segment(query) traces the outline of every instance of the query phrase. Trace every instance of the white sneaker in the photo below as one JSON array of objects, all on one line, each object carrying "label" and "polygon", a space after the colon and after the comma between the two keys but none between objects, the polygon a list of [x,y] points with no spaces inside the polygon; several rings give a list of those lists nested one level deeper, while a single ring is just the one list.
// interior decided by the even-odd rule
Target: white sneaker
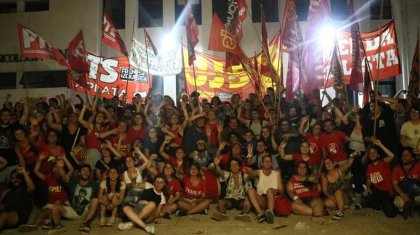
[{"label": "white sneaker", "polygon": [[145,228],[146,232],[148,232],[150,234],[155,234],[155,227],[153,226],[148,226]]},{"label": "white sneaker", "polygon": [[125,223],[119,223],[118,226],[118,230],[123,231],[131,229],[133,227],[133,223],[131,222],[127,222]]}]

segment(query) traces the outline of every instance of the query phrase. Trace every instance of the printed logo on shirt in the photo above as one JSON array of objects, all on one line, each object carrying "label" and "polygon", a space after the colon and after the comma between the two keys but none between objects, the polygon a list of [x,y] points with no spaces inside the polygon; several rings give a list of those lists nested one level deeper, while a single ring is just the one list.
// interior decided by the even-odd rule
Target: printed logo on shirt
[{"label": "printed logo on shirt", "polygon": [[384,180],[381,174],[379,173],[381,172],[374,172],[370,174],[370,179],[371,183],[376,184],[380,183]]},{"label": "printed logo on shirt", "polygon": [[315,143],[311,143],[309,148],[310,154],[312,154],[318,151],[318,147]]},{"label": "printed logo on shirt", "polygon": [[330,143],[328,146],[328,152],[332,154],[337,154],[338,152],[338,147],[336,143]]},{"label": "printed logo on shirt", "polygon": [[381,128],[385,126],[385,121],[381,119],[380,121],[379,119],[379,127]]}]

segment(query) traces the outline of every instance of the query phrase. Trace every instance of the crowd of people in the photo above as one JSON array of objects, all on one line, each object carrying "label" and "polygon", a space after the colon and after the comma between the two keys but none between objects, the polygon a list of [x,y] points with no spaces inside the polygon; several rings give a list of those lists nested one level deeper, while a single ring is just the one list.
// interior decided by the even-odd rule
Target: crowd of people
[{"label": "crowd of people", "polygon": [[[80,220],[80,231],[89,234],[92,220],[99,219],[99,226],[117,226],[120,231],[137,227],[151,234],[155,232],[154,225],[172,217],[196,214],[208,214],[209,207],[214,203],[217,209],[210,217],[217,221],[229,220],[228,209],[239,210],[234,219],[245,222],[253,222],[254,214],[258,222],[272,224],[275,216],[287,216],[292,213],[309,216],[314,223],[325,224],[331,218],[338,221],[344,219],[346,210],[368,207],[383,211],[386,217],[396,217],[399,213],[407,220],[420,206],[420,164],[417,159],[420,152],[420,105],[407,106],[404,99],[387,98],[372,92],[369,103],[361,107],[353,106],[343,97],[331,99],[326,92],[321,95],[330,102],[322,107],[320,95],[308,97],[299,94],[291,103],[277,96],[272,88],[268,88],[264,97],[251,93],[248,97],[232,96],[230,100],[222,102],[217,96],[210,100],[200,97],[199,92],[182,93],[177,101],[165,95],[134,96],[130,103],[118,98],[103,99],[99,90],[93,97],[76,95],[78,102],[61,95],[47,99],[22,98],[14,104],[10,101],[12,97],[8,95],[0,112],[0,230],[7,228],[18,228],[20,232],[28,232],[41,228],[56,232],[66,231],[61,219]],[[40,208],[31,216],[33,207]]]}]

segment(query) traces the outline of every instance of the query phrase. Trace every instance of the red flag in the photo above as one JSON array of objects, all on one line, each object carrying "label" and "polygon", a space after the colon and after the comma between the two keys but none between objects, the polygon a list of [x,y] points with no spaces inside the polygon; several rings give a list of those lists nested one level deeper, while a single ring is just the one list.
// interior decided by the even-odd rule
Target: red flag
[{"label": "red flag", "polygon": [[256,76],[251,76],[251,78],[253,78],[254,82],[253,80],[255,90],[257,94],[260,94],[261,92],[261,78],[257,71],[258,71],[258,65],[257,56],[254,56],[254,71],[256,71]]},{"label": "red flag", "polygon": [[372,90],[371,77],[369,71],[369,65],[367,60],[365,57],[365,67],[364,78],[363,95],[363,106],[367,105],[369,102],[370,93]]},{"label": "red flag", "polygon": [[261,22],[262,30],[261,28],[262,40],[262,44],[261,63],[260,74],[267,74],[271,75],[270,64],[271,64],[269,51],[268,46],[268,35],[265,22],[265,16],[263,8],[261,6]]},{"label": "red flag", "polygon": [[283,18],[282,37],[283,41],[283,45],[286,46],[289,53],[289,57],[288,70],[286,81],[286,100],[290,102],[293,98],[293,94],[299,87],[301,77],[305,85],[305,80],[303,75],[300,71],[302,67],[302,51],[303,41],[301,32],[297,20],[295,0],[287,0],[284,12]]},{"label": "red flag", "polygon": [[338,45],[339,44],[335,43],[334,51],[333,52],[331,62],[331,66],[330,71],[331,69],[331,74],[333,77],[333,86],[336,91],[344,92],[345,86],[345,84],[343,72],[341,64],[341,60],[339,59],[337,51],[338,51]]},{"label": "red flag", "polygon": [[84,43],[83,34],[81,30],[69,44],[68,47],[67,56],[68,62],[71,68],[72,69],[68,71],[71,73],[71,77],[81,86],[88,89],[87,82],[87,76],[85,76],[89,71],[89,65],[86,61],[86,56]]},{"label": "red flag", "polygon": [[198,37],[199,33],[197,24],[190,4],[188,2],[186,5],[186,28],[188,51],[188,59],[189,65],[192,65],[194,60],[195,60],[195,47],[199,41]]},{"label": "red flag", "polygon": [[217,15],[218,14],[214,14],[211,28],[209,44],[208,49],[211,50],[226,52],[231,53],[238,56],[239,58],[243,59],[247,59],[243,52],[242,51],[239,44],[232,35],[228,32],[220,19]]},{"label": "red flag", "polygon": [[104,42],[111,47],[118,51],[119,51],[126,56],[128,56],[128,51],[127,53],[126,47],[122,39],[113,23],[108,15],[104,12],[103,19],[103,25],[102,30],[103,32],[102,37],[102,41]]},{"label": "red flag", "polygon": [[419,89],[419,39],[417,39],[416,51],[415,51],[412,62],[412,67],[410,73],[408,89],[407,102],[408,100],[409,107],[412,107],[416,105],[419,105],[418,101]]},{"label": "red flag", "polygon": [[25,27],[21,24],[18,24],[18,34],[20,43],[21,51],[21,56],[28,58],[34,58],[54,60],[60,64],[64,66],[69,67],[69,66],[63,54],[46,41],[40,36],[31,30]]},{"label": "red flag", "polygon": [[349,0],[348,5],[349,3],[349,9],[351,26],[352,46],[352,68],[350,78],[350,88],[355,91],[359,91],[359,84],[363,82],[362,65],[362,60],[364,56],[364,50],[360,32],[359,27],[356,16],[353,9],[353,1]]},{"label": "red flag", "polygon": [[[310,92],[313,88],[318,88],[322,87],[324,76],[323,64],[324,60],[323,55],[324,53],[322,45],[320,45],[320,41],[319,37],[321,36],[319,30],[325,28],[330,21],[330,16],[328,2],[327,0],[311,0],[309,7],[305,37],[305,45],[303,51],[303,58],[306,78],[308,79],[307,84],[309,85],[304,86],[306,94]],[[308,90],[309,87],[311,90]]]},{"label": "red flag", "polygon": [[147,49],[151,49],[153,51],[154,55],[158,55],[158,51],[156,47],[150,37],[145,29],[144,28],[145,44]]}]

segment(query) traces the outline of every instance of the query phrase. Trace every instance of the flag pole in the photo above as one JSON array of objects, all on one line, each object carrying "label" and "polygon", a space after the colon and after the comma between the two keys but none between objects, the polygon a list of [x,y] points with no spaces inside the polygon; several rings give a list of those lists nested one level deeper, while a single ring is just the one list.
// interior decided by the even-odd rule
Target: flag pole
[{"label": "flag pole", "polygon": [[[133,45],[135,37],[135,25],[136,17],[133,17],[133,23],[132,32],[132,36],[131,49],[133,48]],[[126,89],[125,87],[126,93],[127,94],[128,94],[128,90],[129,80],[127,76],[126,85]],[[131,65],[129,57],[126,59],[128,59],[128,63],[129,69],[131,69]],[[131,57],[132,55],[132,49],[131,51],[130,49]]]},{"label": "flag pole", "polygon": [[[241,65],[244,69],[249,79],[251,84],[254,89],[254,90],[256,93],[256,95],[258,99],[262,105],[267,114],[268,114],[269,116],[268,111],[265,105],[259,92],[257,92],[255,85],[253,82],[251,77],[247,68],[242,61],[241,59]],[[253,68],[250,69],[254,70]],[[255,71],[252,72],[255,73]]]},{"label": "flag pole", "polygon": [[[378,102],[379,82],[380,62],[380,52],[382,44],[382,27],[380,27],[379,43],[377,65],[377,71],[375,83],[375,97],[374,112],[374,116],[373,137],[377,138],[376,137],[376,130],[377,118],[378,118],[376,114],[377,110]],[[381,0],[381,4],[380,15],[379,20],[382,20],[383,16],[383,12],[384,4],[383,0]]]},{"label": "flag pole", "polygon": [[339,63],[340,69],[342,72],[342,80],[344,88],[344,92],[346,99],[347,104],[349,104],[348,93],[346,85],[343,71],[341,61],[342,61],[341,56],[341,55],[338,45],[337,37],[335,37],[335,45],[337,49],[337,55],[339,59]]},{"label": "flag pole", "polygon": [[[262,53],[264,53],[266,57],[268,63],[269,63],[271,79],[271,83],[274,90],[274,86],[273,77],[274,77],[273,66],[271,62],[270,54],[269,53],[264,46],[262,36],[262,31],[261,34],[261,41]],[[262,3],[260,3],[261,19],[261,24],[263,24],[263,16],[264,18],[264,25],[265,23],[265,16]],[[262,56],[261,58],[261,65],[262,63]],[[266,25],[263,26],[266,27]],[[265,43],[267,43],[266,41]]]},{"label": "flag pole", "polygon": [[151,87],[153,87],[153,79],[150,79],[150,68],[149,63],[148,48],[146,36],[146,31],[145,27],[143,27],[144,31],[144,37],[145,43],[146,53],[147,69],[147,75],[148,77],[151,81]]}]

